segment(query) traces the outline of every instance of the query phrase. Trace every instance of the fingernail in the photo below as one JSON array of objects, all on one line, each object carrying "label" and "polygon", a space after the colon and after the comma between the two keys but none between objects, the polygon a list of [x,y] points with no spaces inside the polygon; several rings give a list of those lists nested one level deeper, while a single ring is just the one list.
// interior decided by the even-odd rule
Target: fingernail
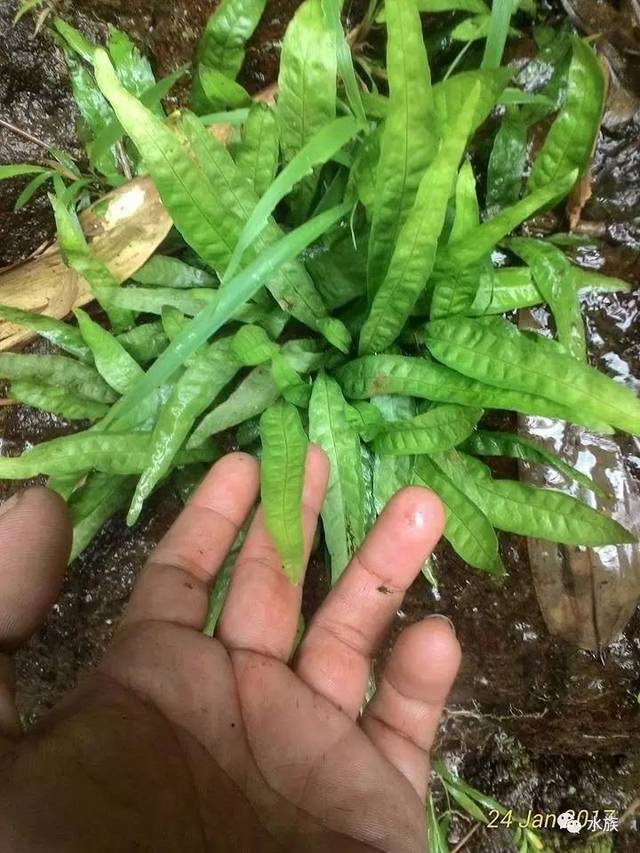
[{"label": "fingernail", "polygon": [[456,629],[454,624],[450,618],[443,614],[432,614],[427,617],[429,619],[438,619],[446,621],[455,635],[457,635]]},{"label": "fingernail", "polygon": [[14,494],[5,501],[0,504],[0,517],[1,517],[10,512],[18,503],[22,496],[23,492],[19,492]]}]

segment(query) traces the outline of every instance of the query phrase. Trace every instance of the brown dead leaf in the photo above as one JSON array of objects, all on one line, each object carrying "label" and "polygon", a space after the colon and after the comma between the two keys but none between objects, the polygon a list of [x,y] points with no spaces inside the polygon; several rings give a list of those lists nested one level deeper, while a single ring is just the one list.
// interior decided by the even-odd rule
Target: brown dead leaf
[{"label": "brown dead leaf", "polygon": [[[172,223],[150,178],[135,179],[115,190],[82,214],[80,220],[94,255],[106,265],[114,277],[120,282],[124,281],[145,263],[170,232]],[[72,309],[86,304],[93,299],[87,282],[65,265],[56,244],[39,257],[11,269],[0,276],[0,303],[60,319],[68,315]],[[0,321],[0,352],[30,340],[34,335],[30,330]]]},{"label": "brown dead leaf", "polygon": [[[125,281],[147,261],[167,236],[172,226],[172,222],[162,203],[157,191],[149,177],[130,181],[97,202],[79,217],[93,254],[104,263],[119,282]],[[60,319],[68,315],[73,308],[80,307],[91,301],[92,296],[87,282],[65,266],[58,248],[56,243],[36,258],[9,269],[0,275],[0,304],[42,314]],[[0,352],[30,341],[35,335],[29,330],[0,320]],[[226,123],[211,126],[209,132],[225,145],[229,143],[233,128]],[[256,95],[254,100],[271,105],[276,101],[277,85],[272,85]]]},{"label": "brown dead leaf", "polygon": [[571,232],[575,231],[580,225],[582,216],[582,211],[593,194],[592,187],[592,178],[591,169],[589,168],[575,186],[567,200],[567,212]]},{"label": "brown dead leaf", "polygon": [[[565,546],[538,539],[527,539],[527,545],[532,576],[542,615],[551,634],[582,648],[596,651],[616,640],[633,614],[640,599],[640,546],[636,544],[589,548]],[[640,490],[630,471],[625,455],[615,436],[593,435],[583,428],[557,421],[531,417],[519,417],[519,432],[526,437],[532,438],[577,467],[593,479],[608,493],[610,497],[597,497],[582,487],[567,483],[552,472],[540,466],[520,465],[520,476],[523,481],[538,486],[544,486],[567,492],[612,517],[634,533],[640,533]],[[542,326],[532,311],[521,311],[519,327],[538,331]]]}]

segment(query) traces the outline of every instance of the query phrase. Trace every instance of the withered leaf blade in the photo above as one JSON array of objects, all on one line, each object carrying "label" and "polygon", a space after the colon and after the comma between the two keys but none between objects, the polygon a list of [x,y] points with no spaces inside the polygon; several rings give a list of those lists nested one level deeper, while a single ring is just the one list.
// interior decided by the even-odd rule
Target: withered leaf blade
[{"label": "withered leaf blade", "polygon": [[[539,604],[550,633],[584,649],[598,650],[616,640],[633,614],[640,599],[640,544],[613,545],[591,549],[565,546],[537,539],[528,539],[527,543],[530,565]],[[521,463],[520,478],[525,482],[568,492],[612,517],[633,533],[640,535],[640,489],[630,470],[618,437],[591,434],[586,429],[558,421],[532,417],[521,417],[518,424],[521,434],[542,444],[589,476],[608,493],[609,497],[599,497],[575,483],[569,486],[549,469]],[[520,328],[539,329],[543,326],[539,315],[521,311]]]},{"label": "withered leaf blade", "polygon": [[[172,223],[150,178],[140,178],[127,183],[103,198],[82,214],[80,219],[93,254],[107,266],[114,277],[120,282],[125,281],[147,261],[169,234]],[[12,268],[0,276],[0,303],[36,313],[60,319],[68,315],[72,309],[86,304],[93,299],[87,282],[66,266],[55,244],[39,257]],[[0,351],[8,350],[33,338],[34,332],[5,322],[0,322]]]}]

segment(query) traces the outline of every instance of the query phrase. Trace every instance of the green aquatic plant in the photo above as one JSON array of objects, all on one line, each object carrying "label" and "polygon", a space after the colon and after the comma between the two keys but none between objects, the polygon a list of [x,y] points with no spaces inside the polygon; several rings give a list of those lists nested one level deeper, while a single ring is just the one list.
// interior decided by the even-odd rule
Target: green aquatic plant
[{"label": "green aquatic plant", "polygon": [[[391,494],[403,486],[417,483],[436,490],[446,507],[446,539],[470,566],[499,577],[503,572],[496,530],[589,546],[632,541],[633,537],[615,521],[567,494],[494,477],[479,457],[503,456],[552,467],[567,479],[598,492],[592,480],[532,441],[483,428],[485,413],[493,408],[560,419],[601,431],[640,434],[640,404],[632,391],[587,364],[579,295],[582,289],[616,290],[625,284],[575,267],[555,243],[513,234],[526,219],[562,201],[587,169],[602,113],[605,80],[593,47],[576,37],[560,38],[551,81],[541,94],[521,89],[511,68],[501,66],[504,46],[519,13],[512,2],[387,0],[379,22],[386,28],[386,86],[381,92],[354,61],[340,21],[341,4],[332,0],[304,0],[285,34],[276,104],[253,103],[235,79],[265,4],[224,0],[208,22],[195,56],[191,107],[166,117],[161,100],[185,69],[157,83],[148,63],[124,35],[111,30],[106,49],[93,44],[59,18],[53,24],[66,52],[92,170],[86,177],[61,156],[56,165],[2,167],[0,177],[31,176],[33,191],[50,179],[60,246],[67,264],[85,279],[109,319],[109,330],[80,310],[68,324],[0,306],[1,319],[35,330],[66,355],[0,354],[0,371],[14,400],[84,423],[77,434],[38,445],[17,458],[0,458],[0,477],[14,479],[46,474],[69,502],[75,526],[73,557],[79,554],[110,514],[129,505],[128,522],[134,524],[153,490],[171,478],[186,495],[221,450],[213,437],[230,431],[229,440],[261,456],[264,517],[291,583],[299,583],[305,558],[300,502],[308,441],[321,445],[333,463],[321,523],[333,581],[338,578]],[[119,184],[136,172],[150,176],[176,228],[168,245],[121,286],[94,256],[75,212],[84,194]],[[473,15],[455,37],[486,38],[485,54],[469,51],[460,73],[429,62],[419,11]],[[501,314],[540,303],[548,306],[556,323],[554,340],[524,332]],[[468,155],[478,129],[493,112],[494,124],[485,197]],[[555,115],[526,181],[529,132],[550,113]],[[228,120],[231,145],[225,146],[209,127]],[[500,245],[511,263],[497,268],[493,252]]]}]

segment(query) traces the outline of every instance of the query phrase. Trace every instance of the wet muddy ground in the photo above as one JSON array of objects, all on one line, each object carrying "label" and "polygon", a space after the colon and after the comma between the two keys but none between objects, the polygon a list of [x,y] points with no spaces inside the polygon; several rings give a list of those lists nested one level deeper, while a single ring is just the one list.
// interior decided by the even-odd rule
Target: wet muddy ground
[{"label": "wet muddy ground", "polygon": [[[438,747],[469,782],[495,796],[518,813],[613,808],[621,814],[637,799],[640,784],[640,616],[637,612],[621,638],[599,653],[584,651],[549,637],[533,587],[525,542],[517,537],[504,536],[503,553],[510,574],[501,587],[469,571],[443,545],[436,556],[437,593],[421,578],[412,588],[394,630],[430,612],[444,612],[454,620],[465,652],[462,673],[451,696]],[[129,530],[120,518],[112,520],[73,568],[48,622],[18,659],[20,702],[26,721],[36,718],[98,660],[114,629],[144,559],[179,510],[178,498],[168,490],[158,496],[140,523]],[[75,131],[74,104],[67,89],[64,63],[46,34],[34,39],[29,17],[15,28],[10,25],[17,3],[0,2],[0,117],[48,144],[80,153]],[[636,103],[627,97],[600,141],[595,163],[593,194],[584,211],[582,228],[602,234],[606,248],[596,256],[582,258],[639,286],[640,156]],[[160,75],[191,59],[196,37],[215,3],[207,0],[79,0],[57,4],[68,19],[90,34],[99,35],[108,21],[126,30],[149,52]],[[592,358],[603,368],[627,370],[640,382],[639,298],[637,293],[589,297],[585,304]],[[0,266],[22,259],[52,235],[52,224],[46,200],[40,198],[18,215],[11,212],[19,185],[0,184]],[[297,0],[269,3],[266,19],[251,43],[242,77],[253,91],[272,81],[277,69],[278,43]],[[17,408],[0,411],[2,452],[67,431],[67,425]],[[41,145],[0,127],[0,164],[40,158]],[[482,830],[469,839],[466,851],[504,851],[511,848],[503,831]],[[616,838],[616,851],[640,850],[636,822],[631,818]],[[626,80],[634,76],[627,51],[614,41],[618,75]],[[320,564],[314,568],[315,583],[305,594],[306,608],[311,611],[325,582]],[[640,473],[640,446],[630,439],[624,449],[630,466]],[[588,30],[594,9],[580,3],[581,24]],[[556,849],[594,849],[564,838]],[[472,827],[460,820],[455,826],[458,841]]]}]

